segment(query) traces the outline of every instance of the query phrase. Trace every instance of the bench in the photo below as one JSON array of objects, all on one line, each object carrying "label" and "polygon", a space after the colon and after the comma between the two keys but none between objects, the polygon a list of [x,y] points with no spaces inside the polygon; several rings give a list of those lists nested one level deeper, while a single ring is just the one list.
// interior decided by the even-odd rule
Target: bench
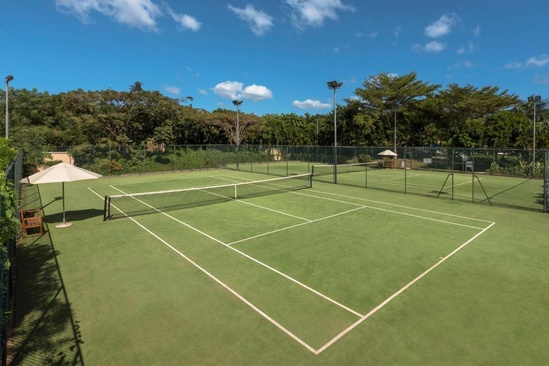
[{"label": "bench", "polygon": [[43,218],[41,215],[41,209],[33,209],[31,210],[22,210],[20,214],[21,218],[21,222],[22,234],[23,237],[30,236],[42,236],[43,232]]}]

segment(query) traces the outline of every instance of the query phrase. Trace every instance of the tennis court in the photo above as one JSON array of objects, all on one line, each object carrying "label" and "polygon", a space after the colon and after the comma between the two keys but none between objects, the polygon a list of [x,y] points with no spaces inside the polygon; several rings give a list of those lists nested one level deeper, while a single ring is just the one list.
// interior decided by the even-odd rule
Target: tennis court
[{"label": "tennis court", "polygon": [[[532,281],[548,251],[537,246],[546,234],[534,234],[526,245],[533,251],[514,252],[515,240],[525,233],[519,230],[509,237],[508,224],[543,222],[544,215],[392,193],[311,181],[308,174],[272,179],[262,174],[224,170],[106,178],[68,185],[67,199],[74,197],[67,219],[75,221],[73,227],[64,231],[52,228],[59,215],[58,187],[47,185],[39,189],[50,233],[23,248],[23,257],[42,247],[56,248],[54,257],[71,315],[71,324],[65,324],[66,342],[59,345],[67,355],[78,351],[88,364],[387,364],[419,364],[482,359],[512,361],[525,355],[505,356],[527,343],[531,360],[543,358],[540,335],[547,341],[546,324],[524,339],[519,336],[538,316],[547,315],[547,295],[538,293],[542,302],[523,300],[549,281],[547,273]],[[506,312],[518,307],[533,310],[520,320]],[[519,282],[522,288],[501,302],[503,294]],[[44,356],[38,348],[27,351],[35,357]],[[77,321],[78,338],[69,334]],[[482,347],[477,343],[483,339],[490,344]],[[113,198],[106,205],[105,196]],[[530,273],[521,272],[526,265]],[[22,326],[20,337],[26,336]]]}]

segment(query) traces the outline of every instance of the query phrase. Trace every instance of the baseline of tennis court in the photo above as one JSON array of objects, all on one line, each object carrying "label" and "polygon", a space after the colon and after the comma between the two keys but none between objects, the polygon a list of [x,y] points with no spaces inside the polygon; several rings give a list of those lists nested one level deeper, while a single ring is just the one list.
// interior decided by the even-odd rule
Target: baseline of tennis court
[{"label": "baseline of tennis court", "polygon": [[[315,354],[320,353],[385,306],[393,299],[435,269],[493,226],[493,222],[433,211],[369,200],[360,196],[343,195],[314,188],[219,202],[214,204],[180,207],[164,210],[147,203],[147,197],[134,197],[135,204],[146,206],[149,214],[130,216],[127,222],[147,232],[159,242],[202,272],[220,286],[295,341]],[[248,180],[239,175],[219,175],[212,177],[218,181],[239,182]],[[108,194],[126,194],[129,187],[112,186]]]}]

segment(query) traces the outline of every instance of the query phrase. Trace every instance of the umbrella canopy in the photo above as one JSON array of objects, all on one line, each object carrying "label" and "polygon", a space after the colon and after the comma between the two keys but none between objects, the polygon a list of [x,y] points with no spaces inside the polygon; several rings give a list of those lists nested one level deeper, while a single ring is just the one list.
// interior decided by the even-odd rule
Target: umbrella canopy
[{"label": "umbrella canopy", "polygon": [[388,149],[376,154],[379,156],[390,157],[394,157],[398,156],[397,154],[392,151]]},{"label": "umbrella canopy", "polygon": [[59,163],[49,168],[22,179],[21,183],[37,184],[50,183],[69,182],[82,180],[95,179],[101,177],[101,175],[67,163]]},{"label": "umbrella canopy", "polygon": [[63,223],[55,226],[58,227],[66,227],[71,225],[71,223],[65,221],[65,204],[64,183],[74,181],[94,179],[101,177],[101,175],[67,163],[59,163],[49,168],[22,179],[21,183],[35,184],[54,183],[62,182],[63,212]]}]

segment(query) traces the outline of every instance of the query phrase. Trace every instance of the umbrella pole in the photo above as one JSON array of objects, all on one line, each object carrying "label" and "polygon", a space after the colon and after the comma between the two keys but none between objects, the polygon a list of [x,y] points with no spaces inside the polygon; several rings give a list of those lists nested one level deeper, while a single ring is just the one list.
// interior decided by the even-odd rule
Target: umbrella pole
[{"label": "umbrella pole", "polygon": [[64,182],[62,182],[62,198],[63,218],[63,222],[60,224],[56,225],[57,228],[61,228],[68,227],[72,225],[72,223],[68,222],[66,222],[65,215],[65,197]]},{"label": "umbrella pole", "polygon": [[66,223],[65,216],[65,197],[64,182],[62,182],[62,195],[63,203],[62,201],[63,217],[63,221],[64,225]]}]

